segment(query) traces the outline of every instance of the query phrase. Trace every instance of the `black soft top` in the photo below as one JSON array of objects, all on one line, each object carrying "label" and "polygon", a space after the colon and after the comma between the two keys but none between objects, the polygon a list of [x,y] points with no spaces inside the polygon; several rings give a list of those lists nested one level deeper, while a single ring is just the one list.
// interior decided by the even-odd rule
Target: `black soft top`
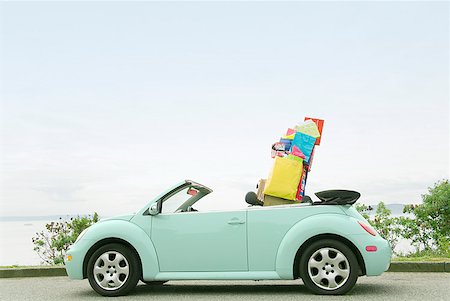
[{"label": "black soft top", "polygon": [[325,190],[327,191],[323,191],[315,193],[315,195],[322,201],[320,202],[316,202],[313,204],[338,205],[351,205],[355,203],[360,197],[362,195],[358,192],[349,190]]}]

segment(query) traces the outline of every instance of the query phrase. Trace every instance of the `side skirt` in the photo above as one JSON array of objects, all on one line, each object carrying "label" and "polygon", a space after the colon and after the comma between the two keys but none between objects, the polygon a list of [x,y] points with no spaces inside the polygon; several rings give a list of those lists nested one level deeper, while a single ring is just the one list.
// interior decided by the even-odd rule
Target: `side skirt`
[{"label": "side skirt", "polygon": [[274,271],[247,271],[245,272],[161,272],[156,275],[154,279],[149,279],[152,280],[204,280],[277,280],[281,279],[279,275]]}]

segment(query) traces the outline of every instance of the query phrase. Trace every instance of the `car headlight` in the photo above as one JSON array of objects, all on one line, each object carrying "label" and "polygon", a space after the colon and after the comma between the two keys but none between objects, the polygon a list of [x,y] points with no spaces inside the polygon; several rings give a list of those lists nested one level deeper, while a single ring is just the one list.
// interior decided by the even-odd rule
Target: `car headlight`
[{"label": "car headlight", "polygon": [[88,229],[89,227],[85,229],[84,229],[77,238],[75,242],[76,243],[82,238]]}]

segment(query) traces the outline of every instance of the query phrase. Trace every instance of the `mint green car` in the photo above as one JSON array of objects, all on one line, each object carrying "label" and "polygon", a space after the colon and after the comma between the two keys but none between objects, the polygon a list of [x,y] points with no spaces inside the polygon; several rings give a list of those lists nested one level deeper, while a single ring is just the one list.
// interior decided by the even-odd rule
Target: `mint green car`
[{"label": "mint green car", "polygon": [[301,278],[307,289],[318,294],[344,294],[353,288],[359,275],[374,276],[382,274],[390,265],[391,249],[387,241],[378,235],[352,205],[360,195],[356,192],[340,191],[328,191],[315,194],[323,201],[265,207],[255,205],[241,210],[199,212],[193,208],[194,204],[213,190],[192,181],[185,181],[163,193],[151,201],[136,214],[113,217],[100,221],[82,232],[66,254],[65,263],[68,275],[73,279],[88,279],[93,289],[101,295],[114,296],[128,294],[140,280],[148,284],[158,285],[170,280],[289,280]]}]

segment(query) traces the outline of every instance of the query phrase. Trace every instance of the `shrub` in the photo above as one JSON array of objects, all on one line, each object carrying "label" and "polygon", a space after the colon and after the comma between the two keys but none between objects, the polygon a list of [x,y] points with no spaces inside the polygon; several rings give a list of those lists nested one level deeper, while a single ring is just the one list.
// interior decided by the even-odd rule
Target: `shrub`
[{"label": "shrub", "polygon": [[72,218],[69,220],[64,220],[60,217],[58,222],[51,222],[45,225],[45,230],[36,233],[36,234],[32,239],[34,246],[33,250],[37,252],[40,257],[45,264],[55,265],[64,263],[64,257],[69,246],[74,243],[77,238],[82,231],[98,221],[99,219],[98,214],[94,213],[91,217],[91,215],[81,217],[79,216]]},{"label": "shrub", "polygon": [[411,254],[406,254],[409,256],[421,256],[450,257],[450,184],[448,180],[442,180],[429,187],[427,194],[422,195],[422,204],[405,206],[403,212],[411,216],[391,217],[391,212],[381,201],[378,205],[374,217],[372,217],[367,213],[373,209],[365,204],[357,204],[355,207],[369,222],[378,232],[382,237],[389,241],[393,250],[400,238],[409,239],[412,245],[416,248],[415,252]]},{"label": "shrub", "polygon": [[434,186],[429,188],[427,194],[422,195],[423,203],[418,205],[409,205],[404,207],[404,213],[410,213],[414,217],[400,217],[400,223],[404,228],[401,233],[403,237],[411,240],[416,249],[416,253],[423,251],[434,251],[449,258],[450,254],[450,185],[449,180],[443,180],[434,184]]}]

